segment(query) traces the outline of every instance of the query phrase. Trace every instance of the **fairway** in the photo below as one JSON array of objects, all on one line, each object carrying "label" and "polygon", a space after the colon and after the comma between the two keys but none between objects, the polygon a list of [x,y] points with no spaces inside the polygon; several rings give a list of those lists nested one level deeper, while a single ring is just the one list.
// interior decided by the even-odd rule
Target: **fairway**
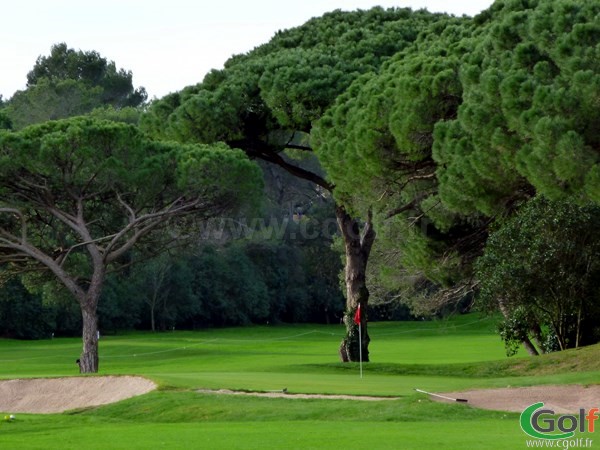
[{"label": "fairway", "polygon": [[[560,358],[572,369],[563,371],[556,361],[544,362],[555,354],[533,360],[522,355],[509,359],[505,357],[502,343],[495,333],[496,319],[472,314],[433,322],[373,323],[369,325],[372,363],[364,364],[364,377],[360,378],[357,364],[337,363],[337,347],[344,333],[343,326],[301,325],[216,329],[193,332],[137,333],[103,337],[100,342],[100,375],[143,375],[160,385],[157,391],[110,405],[50,415],[19,414],[14,422],[0,422],[0,448],[343,448],[525,448],[526,437],[519,427],[518,414],[478,410],[465,405],[435,403],[413,389],[442,392],[476,388],[595,382],[600,374],[597,346],[582,350],[575,360],[570,351]],[[46,341],[0,341],[0,378],[77,376],[75,360],[80,350],[80,339],[60,338]],[[202,394],[199,389],[218,389],[276,391],[285,388],[291,393],[342,394],[400,397],[395,401],[363,402],[348,400],[295,400]]]}]

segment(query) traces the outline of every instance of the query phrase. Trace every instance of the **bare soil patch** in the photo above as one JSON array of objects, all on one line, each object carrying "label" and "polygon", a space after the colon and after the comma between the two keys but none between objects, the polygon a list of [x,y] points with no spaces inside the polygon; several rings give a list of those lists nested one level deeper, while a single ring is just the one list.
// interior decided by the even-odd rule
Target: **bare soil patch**
[{"label": "bare soil patch", "polygon": [[[600,407],[600,385],[583,386],[579,385],[549,385],[545,386],[521,387],[511,387],[495,389],[486,389],[444,393],[443,395],[452,398],[459,398],[468,400],[468,405],[479,408],[491,410],[521,412],[530,405],[540,402],[544,402],[546,408],[554,410],[557,414],[576,413],[582,408]],[[431,396],[433,400],[444,402],[449,401]]]},{"label": "bare soil patch", "polygon": [[11,413],[58,413],[73,409],[109,404],[152,391],[157,387],[155,383],[142,377],[126,376],[97,376],[92,377],[76,377],[60,378],[0,380],[0,411]]}]

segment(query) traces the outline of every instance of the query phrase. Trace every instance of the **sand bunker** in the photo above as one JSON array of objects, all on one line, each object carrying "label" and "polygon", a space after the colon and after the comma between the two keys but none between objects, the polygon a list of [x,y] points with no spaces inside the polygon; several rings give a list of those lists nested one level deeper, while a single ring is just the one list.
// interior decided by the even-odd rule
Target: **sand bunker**
[{"label": "sand bunker", "polygon": [[[152,391],[157,387],[155,383],[142,377],[126,376],[77,377],[46,379],[28,379],[0,380],[0,413],[59,413],[68,410],[108,404]],[[459,392],[445,392],[444,396],[469,400],[466,405],[478,408],[502,411],[522,412],[526,407],[538,402],[544,402],[546,408],[552,409],[559,414],[578,412],[580,408],[600,407],[600,385],[583,386],[579,385],[550,385],[543,386],[472,390]],[[285,391],[269,392],[252,392],[222,389],[218,390],[198,390],[197,392],[206,394],[239,395],[293,399],[324,399],[374,401],[395,400],[399,397],[383,397],[340,395],[296,394]],[[431,396],[433,400],[448,401]]]},{"label": "sand bunker", "polygon": [[155,383],[142,377],[126,376],[95,376],[93,377],[74,377],[64,378],[0,380],[0,411],[10,413],[57,413],[73,409],[109,404],[125,399],[152,391],[157,387]]},{"label": "sand bunker", "polygon": [[[600,407],[600,385],[585,386],[577,385],[561,385],[557,386],[543,386],[472,390],[468,391],[443,393],[445,397],[466,399],[468,406],[485,409],[503,411],[521,412],[527,407],[538,402],[544,402],[546,408],[552,409],[557,413],[576,413],[582,408]],[[237,391],[225,389],[215,390],[202,389],[196,392],[208,394],[240,395],[275,398],[298,399],[332,399],[372,401],[395,400],[399,397],[384,397],[341,395],[297,394],[282,391],[268,392],[257,392]],[[449,402],[438,397],[430,396],[433,401]]]},{"label": "sand bunker", "polygon": [[[458,392],[442,393],[445,397],[468,399],[468,405],[479,408],[493,410],[504,411],[521,412],[527,407],[535,403],[544,402],[546,408],[554,410],[557,414],[576,413],[582,408],[600,407],[600,385],[584,386],[580,385],[549,385],[543,386],[473,390]],[[434,401],[448,401],[431,396]]]},{"label": "sand bunker", "polygon": [[259,397],[275,398],[298,399],[323,399],[346,400],[371,401],[378,401],[395,400],[399,397],[379,397],[367,396],[327,394],[302,394],[290,393],[286,391],[266,392],[237,391],[225,389],[216,390],[202,389],[195,392],[209,394],[234,395],[252,396]]}]

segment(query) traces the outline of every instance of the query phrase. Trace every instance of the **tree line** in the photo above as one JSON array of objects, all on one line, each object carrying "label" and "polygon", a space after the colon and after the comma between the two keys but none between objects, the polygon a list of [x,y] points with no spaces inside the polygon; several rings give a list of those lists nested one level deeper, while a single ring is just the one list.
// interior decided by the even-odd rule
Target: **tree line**
[{"label": "tree line", "polygon": [[[268,242],[233,243],[223,246],[207,244],[188,255],[165,253],[157,258],[137,264],[128,271],[108,276],[98,306],[98,329],[102,335],[133,329],[160,331],[255,324],[300,323],[338,323],[343,311],[343,297],[339,289],[338,274],[341,262],[334,251],[266,241]],[[82,326],[81,314],[69,296],[24,286],[20,279],[14,278],[5,283],[0,292],[0,328],[4,337],[32,339],[80,335]]]}]

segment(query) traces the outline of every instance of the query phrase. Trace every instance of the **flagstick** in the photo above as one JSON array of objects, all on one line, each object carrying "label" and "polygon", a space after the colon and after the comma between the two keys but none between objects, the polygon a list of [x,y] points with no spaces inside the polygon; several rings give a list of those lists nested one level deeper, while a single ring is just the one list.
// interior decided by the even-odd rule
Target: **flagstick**
[{"label": "flagstick", "polygon": [[362,363],[362,339],[361,332],[362,324],[360,323],[358,324],[359,332],[359,356],[360,372],[360,376],[361,380],[363,378]]},{"label": "flagstick", "polygon": [[359,334],[359,350],[360,372],[360,376],[361,380],[363,378],[362,363],[362,337],[361,333],[362,327],[362,323],[361,306],[359,302],[353,319],[354,323],[358,326]]}]

